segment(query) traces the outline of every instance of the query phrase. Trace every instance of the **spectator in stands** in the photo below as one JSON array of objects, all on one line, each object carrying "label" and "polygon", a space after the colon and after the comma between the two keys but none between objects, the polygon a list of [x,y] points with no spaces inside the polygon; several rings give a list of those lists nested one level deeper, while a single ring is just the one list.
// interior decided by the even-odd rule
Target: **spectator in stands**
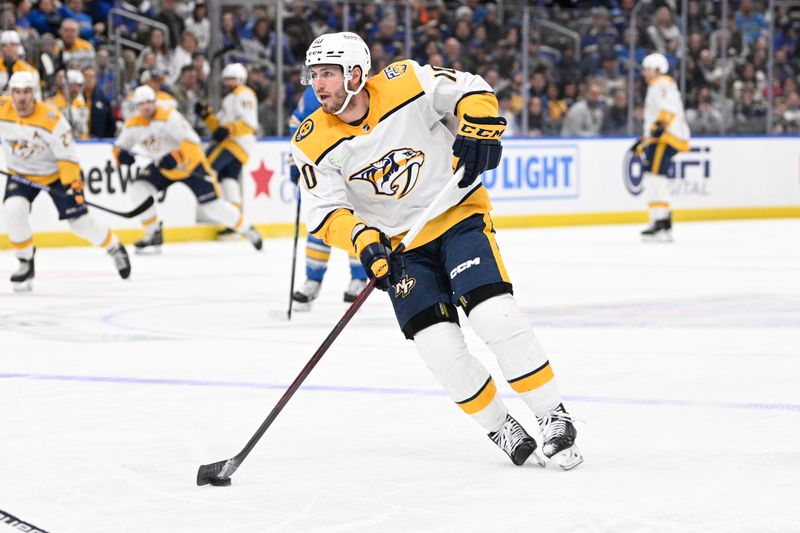
[{"label": "spectator in stands", "polygon": [[[155,68],[163,73],[169,74],[172,66],[172,50],[168,47],[164,32],[159,28],[152,28],[149,33],[148,46],[141,51],[137,60],[137,70],[141,71]],[[155,60],[145,59],[148,53],[153,54]]]},{"label": "spectator in stands", "polygon": [[528,130],[527,135],[534,137],[553,135],[555,133],[550,122],[550,117],[541,98],[533,95],[528,102]]},{"label": "spectator in stands", "polygon": [[34,89],[34,94],[37,99],[41,99],[41,86],[37,70],[31,65],[22,59],[19,54],[21,43],[20,37],[16,31],[11,30],[0,33],[0,48],[2,51],[2,60],[0,63],[0,94],[6,95],[10,93],[8,89],[8,83],[11,76],[16,72],[25,71],[29,72],[33,75],[36,86]]},{"label": "spectator in stands", "polygon": [[765,106],[754,99],[755,89],[754,84],[749,83],[740,89],[739,99],[735,102],[733,131],[737,133],[765,133],[766,127],[766,110]]},{"label": "spectator in stands", "polygon": [[661,6],[656,11],[653,22],[647,29],[647,34],[656,51],[665,55],[669,52],[667,45],[669,41],[674,39],[681,43],[681,33],[679,27],[674,23],[672,11],[666,6]]},{"label": "spectator in stands", "polygon": [[[268,68],[271,72],[275,72],[275,67],[273,55],[273,50],[275,45],[274,38],[274,33],[272,30],[272,21],[265,17],[257,20],[254,25],[252,31],[252,37],[242,41],[243,50],[252,61],[263,67]],[[292,61],[285,60],[286,63],[292,63]]]},{"label": "spectator in stands", "polygon": [[627,134],[628,111],[627,106],[627,98],[626,91],[622,88],[616,88],[611,91],[611,104],[605,110],[600,132],[604,136],[622,136]]},{"label": "spectator in stands", "polygon": [[[155,12],[150,1],[146,0],[124,0],[115,3],[116,8],[131,14],[146,17],[151,19],[155,16]],[[118,14],[113,16],[114,28],[119,27],[124,35],[133,40],[140,42],[145,40],[139,35],[139,24],[135,19]]]},{"label": "spectator in stands", "polygon": [[580,100],[569,108],[562,125],[561,136],[576,137],[589,137],[599,135],[602,124],[604,111],[601,99],[602,95],[600,86],[595,81],[591,81],[586,84],[585,97]]},{"label": "spectator in stands", "polygon": [[241,40],[238,29],[236,28],[234,16],[232,12],[225,12],[222,17],[222,24],[221,26],[223,47],[227,49],[236,49],[241,50]]},{"label": "spectator in stands", "polygon": [[182,66],[177,82],[173,86],[173,90],[177,108],[180,113],[188,120],[196,130],[200,129],[205,131],[205,125],[200,117],[198,117],[195,108],[196,104],[202,101],[201,95],[197,92],[197,70],[190,64]]},{"label": "spectator in stands", "polygon": [[606,7],[597,7],[592,10],[593,19],[592,24],[588,30],[582,36],[581,40],[582,54],[582,65],[584,72],[593,72],[599,68],[603,56],[608,50],[613,50],[616,44],[620,41],[620,36],[616,28],[610,24],[610,13]]},{"label": "spectator in stands", "polygon": [[721,112],[714,107],[711,92],[709,86],[703,86],[698,90],[697,99],[697,105],[696,109],[688,109],[686,112],[686,118],[693,133],[715,133],[721,131],[723,124],[723,116]]},{"label": "spectator in stands", "polygon": [[58,70],[65,68],[80,68],[94,63],[95,51],[91,43],[79,37],[79,25],[74,19],[64,19],[61,24],[60,31],[60,41],[56,43],[55,50],[59,57],[59,65]]},{"label": "spectator in stands", "polygon": [[371,63],[373,72],[378,72],[384,69],[389,63],[386,56],[385,51],[382,44],[377,42],[370,45],[370,51]]},{"label": "spectator in stands", "polygon": [[[258,109],[259,127],[261,135],[269,137],[278,135],[276,103],[277,97],[274,85],[269,85],[264,100],[260,102]],[[284,135],[286,134],[284,129]]]},{"label": "spectator in stands", "polygon": [[80,39],[81,38],[91,42],[94,38],[94,33],[93,22],[90,16],[83,12],[84,10],[83,0],[64,0],[59,12],[61,19],[73,19],[78,23]]},{"label": "spectator in stands", "polygon": [[83,74],[77,70],[71,69],[66,71],[61,70],[56,75],[55,81],[56,93],[44,102],[59,109],[71,125],[73,134],[78,139],[88,139],[89,113],[83,94],[83,86],[85,82]]},{"label": "spectator in stands", "polygon": [[[199,42],[196,36],[191,31],[186,30],[181,37],[180,44],[174,50],[172,56],[169,72],[168,83],[172,84],[177,81],[181,73],[183,67],[192,63],[192,54],[198,50]],[[183,113],[185,117],[187,115]]]},{"label": "spectator in stands", "polygon": [[495,92],[498,102],[498,116],[506,119],[507,127],[504,135],[508,137],[515,137],[520,135],[520,130],[515,113],[511,108],[511,94],[509,90],[503,90]]},{"label": "spectator in stands", "polygon": [[459,68],[461,64],[460,57],[461,59],[461,43],[453,37],[452,37],[445,40],[443,48],[443,57],[447,67],[456,69],[457,70],[463,70]]},{"label": "spectator in stands", "polygon": [[57,33],[61,23],[61,18],[55,4],[55,0],[39,0],[35,8],[30,11],[28,18],[32,27],[38,31],[40,35],[47,33],[53,34]]},{"label": "spectator in stands", "polygon": [[183,19],[177,14],[177,0],[162,0],[161,5],[161,10],[155,15],[155,20],[166,25],[169,33],[165,36],[168,47],[173,48],[177,46],[179,38],[183,33],[185,29],[185,24]]},{"label": "spectator in stands", "polygon": [[555,82],[549,82],[547,89],[547,95],[548,109],[551,122],[556,130],[560,131],[563,119],[568,109],[567,103],[561,96],[561,91]]},{"label": "spectator in stands", "polygon": [[103,47],[97,50],[95,66],[96,72],[96,88],[102,97],[113,103],[117,99],[117,94],[115,73],[111,63],[111,53],[107,47]]},{"label": "spectator in stands", "polygon": [[497,8],[496,4],[486,4],[486,14],[482,23],[482,27],[486,30],[486,38],[489,43],[497,43],[502,37],[502,28],[497,19]]},{"label": "spectator in stands", "polygon": [[199,50],[207,50],[210,42],[211,27],[210,22],[207,16],[207,7],[204,0],[196,0],[191,16],[184,21],[186,31],[190,31],[197,37],[198,43]]},{"label": "spectator in stands", "polygon": [[192,59],[192,65],[195,69],[197,73],[197,83],[198,91],[204,95],[207,95],[208,79],[210,72],[210,66],[205,54],[198,52],[194,52]]},{"label": "spectator in stands", "polygon": [[89,110],[88,123],[88,133],[89,137],[100,138],[114,138],[116,128],[113,111],[110,101],[105,98],[97,84],[97,70],[94,66],[90,66],[83,69],[83,74],[85,82],[83,88],[83,97]]},{"label": "spectator in stands", "polygon": [[738,29],[742,34],[745,45],[750,46],[757,40],[768,27],[764,15],[760,12],[754,9],[752,0],[741,0],[735,16],[735,22]]},{"label": "spectator in stands", "polygon": [[14,28],[25,37],[36,35],[28,15],[32,8],[30,0],[17,0],[14,4]]},{"label": "spectator in stands", "polygon": [[382,44],[386,55],[390,63],[403,49],[403,42],[404,38],[402,33],[398,31],[396,19],[394,15],[385,15],[379,25],[378,30],[371,42],[378,42]]}]

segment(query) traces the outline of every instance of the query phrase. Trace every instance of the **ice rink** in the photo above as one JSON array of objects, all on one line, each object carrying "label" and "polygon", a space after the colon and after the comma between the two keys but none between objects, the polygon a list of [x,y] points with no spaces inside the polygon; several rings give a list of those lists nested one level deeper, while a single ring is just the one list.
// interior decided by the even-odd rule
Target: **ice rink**
[{"label": "ice rink", "polygon": [[[102,250],[90,248],[39,249],[33,293],[14,294],[7,280],[17,263],[10,251],[0,252],[0,459],[0,508],[51,533],[254,532],[787,532],[800,530],[800,220],[677,223],[674,244],[641,244],[636,225],[498,231],[498,240],[520,305],[525,309],[553,365],[569,410],[583,421],[577,428],[585,463],[571,472],[528,465],[518,468],[446,397],[395,323],[387,295],[375,291],[234,476],[231,488],[195,486],[198,465],[226,459],[238,453],[346,309],[341,297],[349,276],[344,253],[335,253],[320,297],[310,313],[296,313],[290,323],[271,316],[287,307],[292,242],[288,239],[268,240],[259,255],[245,242],[212,242],[166,245],[161,256],[133,256],[132,280],[122,283]],[[533,433],[536,420],[503,380],[492,355],[465,325],[472,351],[491,369],[512,413]],[[298,283],[303,281],[301,240]]]}]

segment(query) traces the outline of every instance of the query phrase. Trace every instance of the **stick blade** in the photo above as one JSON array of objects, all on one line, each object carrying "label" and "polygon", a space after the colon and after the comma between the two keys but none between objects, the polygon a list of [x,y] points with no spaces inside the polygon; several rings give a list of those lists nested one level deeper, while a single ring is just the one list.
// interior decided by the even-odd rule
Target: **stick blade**
[{"label": "stick blade", "polygon": [[200,466],[197,475],[197,486],[203,486],[208,484],[217,485],[216,480],[229,479],[238,466],[235,461],[235,459],[230,459],[228,460]]}]

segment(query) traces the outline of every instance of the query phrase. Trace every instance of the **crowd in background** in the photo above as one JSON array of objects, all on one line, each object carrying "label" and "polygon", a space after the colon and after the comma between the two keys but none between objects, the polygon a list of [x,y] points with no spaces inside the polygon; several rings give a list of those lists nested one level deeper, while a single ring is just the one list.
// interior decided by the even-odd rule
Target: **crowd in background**
[{"label": "crowd in background", "polygon": [[[527,45],[529,66],[528,107],[524,109],[520,2],[504,2],[501,6],[476,0],[459,2],[437,0],[412,2],[412,58],[421,63],[480,73],[494,88],[511,135],[624,136],[628,123],[627,78],[629,39],[634,38],[636,63],[654,50],[666,55],[677,79],[685,58],[686,115],[693,133],[765,133],[769,93],[773,98],[773,133],[800,133],[800,7],[777,6],[775,20],[769,21],[763,3],[750,0],[731,0],[727,20],[722,19],[721,2],[689,0],[687,33],[680,32],[679,0],[653,1],[637,15],[635,27],[628,25],[635,0],[595,0],[564,2],[531,1],[531,30]],[[341,2],[283,1],[283,39],[275,37],[275,3],[245,7],[224,7],[221,22],[222,50],[212,58],[208,54],[212,26],[203,0],[17,0],[3,4],[3,28],[19,33],[24,57],[40,73],[44,98],[60,92],[83,94],[89,108],[87,136],[111,137],[123,118],[125,94],[146,79],[174,97],[178,107],[203,135],[209,132],[195,113],[195,103],[208,100],[210,61],[241,61],[249,67],[248,83],[259,99],[260,136],[277,135],[277,98],[287,118],[303,93],[299,72],[307,47],[317,34],[346,29],[360,34],[371,47],[373,75],[393,61],[405,58],[405,2],[352,2],[346,10]],[[163,23],[168,31],[145,26],[124,15],[112,18],[122,37],[140,46],[123,46],[119,81],[107,25],[109,10],[116,8]],[[637,71],[633,121],[637,135],[641,129],[641,107],[646,89]],[[774,22],[774,85],[768,86],[769,23]],[[285,69],[283,91],[276,86],[276,45],[282,45]],[[83,72],[83,82],[72,84],[63,73],[65,68]],[[557,31],[536,21],[549,21],[575,33]],[[8,63],[8,47],[3,45],[4,63]],[[523,131],[523,113],[527,115],[527,131]]]}]

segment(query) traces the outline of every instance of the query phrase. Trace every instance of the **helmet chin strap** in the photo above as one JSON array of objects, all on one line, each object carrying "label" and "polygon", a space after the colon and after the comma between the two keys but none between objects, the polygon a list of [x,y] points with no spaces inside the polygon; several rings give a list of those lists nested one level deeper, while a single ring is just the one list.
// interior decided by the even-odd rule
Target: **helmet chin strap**
[{"label": "helmet chin strap", "polygon": [[362,73],[362,80],[360,85],[357,90],[353,91],[348,89],[348,83],[349,79],[345,78],[343,82],[345,91],[348,95],[339,110],[332,114],[337,115],[337,116],[345,110],[350,101],[352,97],[359,93],[363,88],[365,84],[366,80],[364,75]]}]

